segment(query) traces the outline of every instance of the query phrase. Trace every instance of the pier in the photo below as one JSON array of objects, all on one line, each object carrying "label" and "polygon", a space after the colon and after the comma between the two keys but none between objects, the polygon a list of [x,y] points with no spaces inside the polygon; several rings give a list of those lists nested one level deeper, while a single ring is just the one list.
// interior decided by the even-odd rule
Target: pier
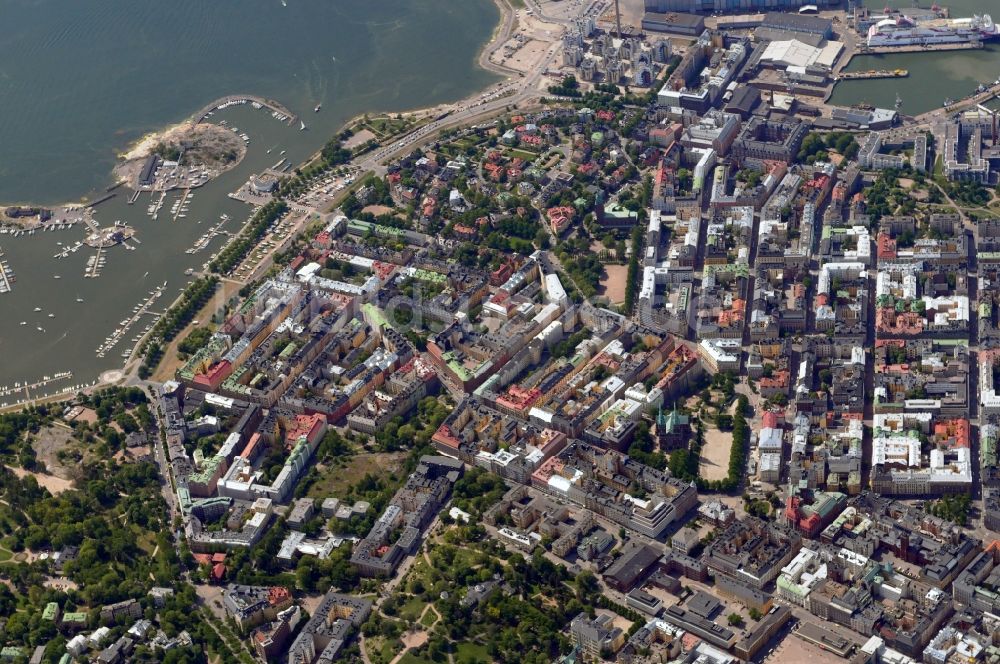
[{"label": "pier", "polygon": [[[12,386],[0,386],[0,398],[3,398],[23,393],[24,397],[23,401],[30,401],[32,398],[30,394],[30,390],[38,390],[43,388],[54,382],[64,381],[72,378],[72,372],[67,371],[54,374],[53,376],[45,376],[40,380],[30,383],[16,383]],[[2,403],[0,407],[6,407],[7,403]],[[49,394],[35,396],[47,397]]]},{"label": "pier", "polygon": [[936,119],[941,118],[969,107],[983,104],[1000,95],[1000,83],[991,86],[982,91],[958,100],[952,100],[952,103],[947,106],[920,114],[914,117],[915,122],[928,122]]},{"label": "pier", "polygon": [[147,213],[154,221],[158,219],[158,214],[163,205],[167,195],[167,191],[161,191],[161,195],[159,200],[151,204],[147,209]]},{"label": "pier", "polygon": [[194,116],[194,123],[204,122],[214,111],[226,108],[230,106],[250,103],[265,108],[284,117],[288,125],[294,124],[298,117],[283,105],[276,101],[252,95],[230,95],[216,100],[199,111]]},{"label": "pier", "polygon": [[13,288],[13,284],[16,278],[12,269],[4,258],[4,253],[1,247],[0,250],[0,293],[5,293],[10,292]]},{"label": "pier", "polygon": [[109,193],[87,204],[86,207],[93,208],[113,198],[118,194],[115,193]]},{"label": "pier", "polygon": [[904,78],[909,76],[909,71],[905,69],[897,69],[893,70],[869,70],[853,72],[842,72],[837,78],[837,80],[864,80],[894,78]]},{"label": "pier", "polygon": [[186,189],[180,199],[174,203],[171,209],[172,218],[171,221],[175,222],[182,217],[186,217],[188,201],[191,196],[191,189]]},{"label": "pier", "polygon": [[80,241],[75,244],[71,246],[67,245],[59,252],[52,257],[58,259],[64,258],[68,257],[71,253],[74,253],[84,246],[84,241]]},{"label": "pier", "polygon": [[870,47],[864,46],[858,50],[858,55],[870,55],[940,51],[971,50],[984,48],[983,42],[979,41],[971,41],[967,42],[959,42],[935,44],[912,44],[897,46],[878,46]]},{"label": "pier", "polygon": [[194,254],[206,249],[213,239],[220,235],[232,236],[231,232],[222,229],[229,219],[227,215],[223,215],[221,221],[212,227],[195,242],[193,246],[184,251],[188,254]]},{"label": "pier", "polygon": [[98,278],[101,274],[101,268],[104,266],[103,247],[98,246],[96,254],[89,259],[88,260],[84,276],[86,278]]},{"label": "pier", "polygon": [[[142,316],[149,314],[153,317],[154,322],[161,316],[163,312],[152,312],[151,307],[162,295],[166,289],[166,282],[162,285],[149,292],[149,296],[134,307],[130,316],[120,322],[119,327],[115,329],[95,351],[97,357],[102,358],[123,339]],[[135,339],[136,343],[150,329],[154,323],[150,323]],[[127,359],[131,356],[135,347],[121,354]]]}]

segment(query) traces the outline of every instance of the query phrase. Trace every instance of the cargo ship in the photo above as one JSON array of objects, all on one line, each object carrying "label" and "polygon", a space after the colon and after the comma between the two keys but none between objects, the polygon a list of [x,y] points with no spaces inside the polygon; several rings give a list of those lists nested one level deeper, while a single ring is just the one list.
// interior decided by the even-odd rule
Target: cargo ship
[{"label": "cargo ship", "polygon": [[867,34],[867,46],[872,47],[883,47],[917,45],[930,45],[989,40],[1000,36],[996,25],[989,14],[969,18],[947,19],[939,19],[918,22],[904,15],[894,18],[887,18],[870,27]]}]

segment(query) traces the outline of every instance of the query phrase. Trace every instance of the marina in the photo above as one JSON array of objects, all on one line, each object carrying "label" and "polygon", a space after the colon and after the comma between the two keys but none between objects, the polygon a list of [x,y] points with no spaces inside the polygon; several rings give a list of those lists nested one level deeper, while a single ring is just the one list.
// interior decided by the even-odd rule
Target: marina
[{"label": "marina", "polygon": [[204,122],[216,112],[235,106],[250,104],[257,110],[264,108],[270,109],[272,117],[292,125],[297,118],[295,114],[278,102],[253,95],[231,95],[216,100],[196,113],[194,119],[196,123]]},{"label": "marina", "polygon": [[[54,384],[72,379],[73,375],[72,371],[64,371],[53,374],[52,376],[46,375],[39,380],[28,383],[15,382],[12,386],[4,385],[0,386],[0,399],[22,395],[24,396],[18,400],[29,400],[32,398],[43,398],[49,396],[49,394],[36,394],[32,397],[31,392],[40,390]],[[63,391],[75,390],[87,387],[87,385],[80,384],[67,387]],[[9,405],[7,402],[0,402],[0,407],[5,407]]]},{"label": "marina", "polygon": [[104,343],[98,346],[95,352],[96,357],[102,358],[125,338],[133,327],[145,316],[149,315],[153,319],[132,339],[133,347],[123,353],[123,358],[130,356],[135,346],[152,327],[162,314],[151,311],[151,307],[166,291],[167,281],[150,291],[145,299],[133,307],[129,316],[121,321],[112,333],[105,338]]},{"label": "marina", "polygon": [[13,285],[16,280],[13,269],[9,266],[2,248],[0,248],[0,294],[9,292],[13,289]]},{"label": "marina", "polygon": [[101,276],[101,272],[105,265],[106,258],[103,254],[103,249],[99,247],[95,255],[91,256],[88,260],[84,274],[85,278],[95,279]]},{"label": "marina", "polygon": [[[365,14],[368,5],[302,7],[273,16],[265,3],[254,0],[241,9],[181,0],[168,11],[156,6],[118,5],[99,0],[88,8],[63,0],[48,2],[29,11],[13,6],[7,19],[18,24],[6,70],[40,81],[32,94],[39,106],[9,110],[0,133],[0,162],[9,174],[0,183],[0,201],[24,201],[52,208],[51,232],[9,225],[0,242],[18,278],[13,291],[4,295],[0,335],[4,356],[0,384],[32,380],[69,369],[80,384],[120,366],[118,352],[148,321],[143,319],[112,352],[99,359],[92,352],[117,325],[153,286],[169,279],[171,292],[159,300],[163,308],[227,238],[218,236],[194,255],[185,253],[225,214],[231,218],[226,227],[234,233],[253,210],[225,195],[284,157],[282,167],[300,165],[350,118],[376,107],[395,111],[457,99],[492,82],[492,75],[475,67],[475,55],[496,24],[497,10],[489,0],[461,3],[444,12],[428,0],[388,1],[392,12],[403,17],[419,16],[382,43],[382,56],[366,65],[341,54],[337,64],[323,51],[335,48],[317,35],[330,36],[330,21],[344,12]],[[146,135],[179,123],[227,92],[252,90],[265,99],[280,100],[282,112],[249,102],[212,110],[205,122],[235,126],[252,141],[240,165],[203,185],[177,216],[174,224],[169,210],[184,192],[141,194],[133,205],[126,204],[133,191],[115,185],[112,172],[117,156]],[[100,264],[86,265],[97,252],[77,244],[89,233],[79,221],[68,233],[55,233],[59,218],[75,218],[87,214],[107,228],[119,219],[138,232],[128,243],[134,250],[102,249]],[[406,61],[398,69],[403,81],[387,89],[375,74],[380,66],[444,28],[457,34],[454,43],[420,63]],[[89,49],[94,39],[113,45],[140,25],[148,32],[145,46],[121,72],[121,48]],[[316,69],[308,86],[290,83],[289,73],[311,57],[327,64]],[[338,50],[353,42],[362,51],[372,37],[368,31],[335,29]],[[251,40],[227,39],[264,14],[272,28]],[[65,39],[30,58],[31,45],[51,34],[54,25],[70,28]],[[205,46],[205,60],[179,63],[175,57],[193,43]],[[118,193],[93,209],[77,203],[74,211],[65,215],[56,207],[65,201],[93,200]],[[299,118],[320,102],[324,109],[310,116],[309,131],[299,132]],[[80,110],[72,114],[56,101],[68,94],[80,101]],[[303,40],[289,44],[275,29],[303,34]],[[96,71],[119,71],[107,79],[84,75]],[[435,85],[428,85],[428,66],[436,66]],[[157,29],[147,30],[151,16]],[[83,278],[95,271],[101,278]]]},{"label": "marina", "polygon": [[186,250],[185,253],[190,254],[194,254],[206,249],[213,239],[219,236],[232,236],[230,232],[223,230],[223,226],[228,222],[229,218],[227,215],[223,215],[220,221],[212,227],[196,241],[194,245]]},{"label": "marina", "polygon": [[171,208],[170,212],[172,216],[171,221],[175,222],[179,219],[186,218],[189,207],[190,200],[192,197],[191,189],[185,189],[180,199],[176,200]]}]

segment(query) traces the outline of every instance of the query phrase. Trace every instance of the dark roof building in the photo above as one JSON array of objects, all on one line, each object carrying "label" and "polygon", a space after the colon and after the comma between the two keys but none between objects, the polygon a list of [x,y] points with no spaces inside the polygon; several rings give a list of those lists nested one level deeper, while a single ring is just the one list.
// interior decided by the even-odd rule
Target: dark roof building
[{"label": "dark roof building", "polygon": [[604,574],[605,582],[611,587],[622,592],[628,592],[635,587],[650,574],[654,571],[660,556],[659,552],[651,546],[634,544],[626,550]]},{"label": "dark roof building", "polygon": [[780,31],[819,35],[825,38],[829,38],[833,36],[832,20],[817,16],[793,13],[768,12],[762,22],[761,27]]},{"label": "dark roof building", "polygon": [[663,13],[648,11],[644,14],[641,26],[643,30],[667,33],[686,36],[699,36],[705,29],[705,22],[703,17],[697,15],[680,12]]},{"label": "dark roof building", "polygon": [[737,114],[743,119],[747,119],[753,111],[759,105],[761,98],[761,94],[758,88],[748,85],[737,87],[732,97],[725,107],[725,112]]}]

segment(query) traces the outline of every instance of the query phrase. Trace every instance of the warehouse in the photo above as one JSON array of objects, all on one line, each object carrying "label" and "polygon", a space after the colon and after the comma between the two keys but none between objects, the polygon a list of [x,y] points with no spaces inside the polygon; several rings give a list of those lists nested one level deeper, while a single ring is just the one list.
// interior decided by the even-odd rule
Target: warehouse
[{"label": "warehouse", "polygon": [[829,41],[822,47],[815,47],[794,39],[785,41],[772,41],[766,48],[760,60],[762,65],[782,69],[790,67],[820,67],[831,70],[843,50],[843,43],[835,41]]}]

